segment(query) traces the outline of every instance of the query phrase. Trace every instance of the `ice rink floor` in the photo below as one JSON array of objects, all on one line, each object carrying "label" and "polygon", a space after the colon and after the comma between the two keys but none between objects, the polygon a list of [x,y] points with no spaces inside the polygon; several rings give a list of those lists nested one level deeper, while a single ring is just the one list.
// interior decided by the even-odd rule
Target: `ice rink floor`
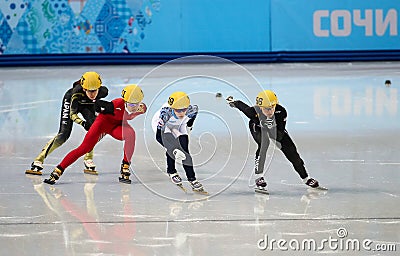
[{"label": "ice rink floor", "polygon": [[[125,66],[0,68],[0,255],[273,255],[398,255],[400,248],[400,115],[399,107],[400,63],[392,62],[383,63],[277,64],[257,64],[238,66],[228,62],[207,64],[200,61],[199,64],[173,63],[161,66]],[[132,161],[134,174],[131,185],[118,183],[120,163],[122,158],[122,142],[106,137],[96,146],[94,159],[99,172],[98,176],[84,174],[82,158],[67,169],[55,186],[41,183],[68,152],[80,144],[85,133],[82,127],[75,125],[70,139],[46,159],[43,176],[29,176],[24,173],[44,145],[58,130],[61,101],[65,91],[85,72],[91,70],[99,72],[110,91],[108,100],[119,97],[123,87],[130,83],[139,83],[144,90],[148,113],[130,122],[137,134],[136,148]],[[257,93],[264,89],[275,90],[280,102],[288,111],[287,129],[295,142],[310,175],[318,180],[328,191],[307,189],[279,149],[270,147],[265,175],[270,195],[254,194],[253,189],[253,160],[256,147],[247,129],[247,119],[226,104],[223,98],[230,95],[251,105]],[[154,115],[171,92],[181,89],[189,94],[193,103],[199,106],[200,112],[190,136],[190,148],[193,155],[197,177],[211,194],[207,197],[190,192],[186,194],[171,184],[165,173],[164,151],[155,141],[151,123]],[[177,165],[178,171],[185,177],[182,166]],[[392,81],[391,87],[384,86],[387,79]],[[217,92],[223,94],[222,98],[215,97]]]}]

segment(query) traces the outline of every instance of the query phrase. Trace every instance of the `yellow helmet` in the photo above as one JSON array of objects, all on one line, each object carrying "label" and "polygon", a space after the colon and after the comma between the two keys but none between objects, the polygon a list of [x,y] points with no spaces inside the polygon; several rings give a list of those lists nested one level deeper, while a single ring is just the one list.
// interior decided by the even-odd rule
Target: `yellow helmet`
[{"label": "yellow helmet", "polygon": [[142,90],[138,85],[134,84],[129,84],[131,85],[127,85],[122,91],[121,96],[126,102],[131,103],[138,103],[142,101],[144,97],[143,91]]},{"label": "yellow helmet", "polygon": [[175,92],[170,95],[168,101],[169,106],[174,109],[181,109],[188,108],[188,107],[190,104],[190,100],[187,94],[183,92],[177,91],[179,92]]},{"label": "yellow helmet", "polygon": [[256,105],[260,107],[272,107],[278,104],[278,100],[276,94],[270,90],[265,90],[259,93],[258,94],[256,98]]},{"label": "yellow helmet", "polygon": [[102,83],[100,75],[98,73],[91,71],[83,74],[80,80],[80,83],[83,89],[90,90],[95,90],[99,89]]}]

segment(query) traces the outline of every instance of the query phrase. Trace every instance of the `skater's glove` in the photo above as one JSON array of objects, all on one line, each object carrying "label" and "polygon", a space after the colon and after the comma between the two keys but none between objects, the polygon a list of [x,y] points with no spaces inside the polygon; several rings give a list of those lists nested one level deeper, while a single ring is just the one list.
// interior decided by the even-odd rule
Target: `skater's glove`
[{"label": "skater's glove", "polygon": [[114,106],[112,102],[110,102],[102,100],[96,100],[95,105],[95,112],[99,113],[108,114],[114,114]]},{"label": "skater's glove", "polygon": [[189,119],[189,121],[187,123],[188,128],[192,129],[194,122],[195,118],[193,118]]},{"label": "skater's glove", "polygon": [[83,128],[87,131],[89,131],[91,124],[89,122],[83,121],[82,120],[81,124]]},{"label": "skater's glove", "polygon": [[235,102],[232,96],[230,96],[226,98],[226,100],[229,106],[233,108],[237,107],[235,106]]},{"label": "skater's glove", "polygon": [[146,107],[145,103],[140,103],[137,111],[135,112],[141,113],[145,113],[147,110],[147,105]]},{"label": "skater's glove", "polygon": [[195,118],[191,118],[187,123],[187,130],[189,135],[190,135],[192,131]]}]

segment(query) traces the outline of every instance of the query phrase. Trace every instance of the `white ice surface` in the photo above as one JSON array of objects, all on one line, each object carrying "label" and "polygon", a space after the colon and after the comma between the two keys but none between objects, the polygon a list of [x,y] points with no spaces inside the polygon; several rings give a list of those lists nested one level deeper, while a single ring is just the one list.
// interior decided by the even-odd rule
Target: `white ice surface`
[{"label": "white ice surface", "polygon": [[[229,64],[170,65],[159,68],[152,66],[129,66],[4,68],[0,69],[0,253],[4,255],[310,255],[317,254],[354,255],[396,255],[396,252],[331,249],[327,243],[322,250],[281,250],[274,243],[274,249],[259,250],[260,239],[291,241],[315,240],[319,247],[322,240],[331,238],[340,241],[371,239],[373,250],[377,244],[394,244],[400,251],[400,157],[399,87],[400,81],[400,63],[370,63],[293,64],[257,64],[240,67]],[[100,173],[98,177],[83,174],[83,163],[81,158],[67,170],[56,185],[50,186],[41,182],[68,151],[79,145],[84,135],[83,129],[75,125],[70,139],[46,159],[43,177],[27,176],[24,172],[48,140],[57,133],[61,100],[64,93],[81,74],[89,69],[99,72],[110,91],[109,100],[118,97],[124,85],[138,82],[142,85],[149,114],[131,121],[137,135],[136,149],[132,160],[134,173],[132,185],[120,184],[118,180],[123,143],[106,136],[96,147],[94,160]],[[251,188],[255,145],[247,129],[247,119],[236,110],[227,106],[223,99],[230,95],[249,103],[262,88],[275,90],[280,102],[288,111],[287,129],[294,140],[310,174],[330,190],[326,192],[308,190],[278,149],[270,148],[266,177],[270,196],[254,194]],[[164,151],[154,138],[150,120],[174,89],[186,91],[201,110],[191,136],[191,146],[197,177],[211,194],[209,198],[191,193],[185,194],[171,184],[165,174]],[[348,233],[341,240],[336,233],[344,227]],[[387,78],[392,81],[392,87],[385,87],[384,82]],[[177,165],[178,170],[184,178],[183,166]],[[216,92],[221,92],[224,98],[215,98]]]}]

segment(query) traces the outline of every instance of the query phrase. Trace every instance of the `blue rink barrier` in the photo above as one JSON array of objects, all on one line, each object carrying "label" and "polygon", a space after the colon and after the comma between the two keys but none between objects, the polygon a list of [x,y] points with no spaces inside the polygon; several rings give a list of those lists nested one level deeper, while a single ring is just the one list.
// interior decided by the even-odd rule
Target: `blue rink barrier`
[{"label": "blue rink barrier", "polygon": [[[181,57],[197,55],[209,55],[227,59],[237,63],[271,63],[294,62],[341,62],[364,61],[400,61],[400,50],[382,50],[378,51],[322,51],[308,52],[302,51],[292,52],[252,52],[238,53],[234,52],[230,53],[225,52],[221,53],[210,52],[192,53],[146,53],[124,54],[53,54],[37,55],[0,55],[0,67],[33,66],[70,65],[121,65],[144,64],[161,64]],[[190,58],[192,63],[196,62],[196,58]],[[204,62],[204,59],[198,61]]]}]

